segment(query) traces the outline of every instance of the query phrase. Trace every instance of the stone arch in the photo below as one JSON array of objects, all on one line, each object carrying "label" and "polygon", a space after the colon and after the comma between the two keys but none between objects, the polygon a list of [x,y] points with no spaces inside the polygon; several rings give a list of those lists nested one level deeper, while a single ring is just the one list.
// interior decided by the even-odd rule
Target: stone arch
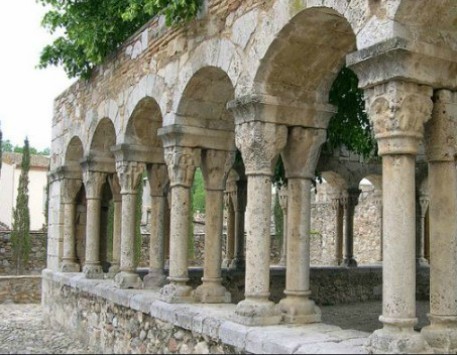
[{"label": "stone arch", "polygon": [[108,118],[104,118],[100,120],[90,141],[89,155],[93,158],[110,161],[114,161],[114,156],[110,149],[116,144],[116,137],[115,128],[113,122]]},{"label": "stone arch", "polygon": [[377,175],[373,174],[371,175],[365,176],[365,180],[366,179],[373,185],[376,190],[382,190],[382,175]]},{"label": "stone arch", "polygon": [[346,55],[356,49],[356,37],[349,21],[337,11],[329,8],[313,7],[301,11],[284,26],[271,44],[262,60],[254,80],[254,91],[257,93],[276,97],[280,99],[282,103],[290,105],[299,104],[327,103],[329,90],[340,69],[344,64]]},{"label": "stone arch", "polygon": [[81,140],[78,136],[73,136],[68,144],[66,148],[64,164],[72,170],[81,171],[80,163],[84,156],[84,149],[83,144]]},{"label": "stone arch", "polygon": [[157,136],[157,131],[162,125],[162,112],[156,100],[148,96],[146,96],[139,101],[133,110],[128,120],[124,135],[122,139],[122,143],[148,147],[161,147],[162,145],[161,141]]},{"label": "stone arch", "polygon": [[218,67],[208,66],[199,70],[191,77],[184,90],[176,110],[176,115],[179,123],[207,128],[233,130],[234,127],[233,114],[226,109],[227,102],[233,100],[234,96],[234,88],[232,82],[227,73]]}]

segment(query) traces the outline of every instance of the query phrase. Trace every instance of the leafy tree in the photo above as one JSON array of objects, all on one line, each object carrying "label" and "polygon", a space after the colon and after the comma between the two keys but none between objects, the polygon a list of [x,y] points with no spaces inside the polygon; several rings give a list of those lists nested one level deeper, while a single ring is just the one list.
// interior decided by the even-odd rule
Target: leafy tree
[{"label": "leafy tree", "polygon": [[4,140],[6,141],[2,141],[1,146],[2,151],[5,152],[13,152],[14,147],[13,147],[12,143],[8,140]]},{"label": "leafy tree", "polygon": [[192,203],[193,211],[196,212],[198,211],[204,213],[205,211],[205,193],[204,182],[202,172],[199,167],[195,172],[194,181],[192,187],[192,198],[193,196]]},{"label": "leafy tree", "polygon": [[30,167],[30,156],[28,139],[26,137],[24,144],[21,167],[21,174],[19,180],[18,193],[16,201],[16,205],[13,211],[13,222],[11,236],[11,240],[14,260],[17,274],[22,273],[28,261],[31,246],[30,239],[30,214],[28,204],[29,199],[28,192],[28,187],[29,181],[28,174]]},{"label": "leafy tree", "polygon": [[152,17],[158,15],[165,15],[167,25],[178,24],[193,18],[197,13],[203,0],[61,0],[36,0],[40,3],[51,7],[42,20],[42,26],[52,33],[62,30],[64,34],[60,36],[42,50],[38,67],[45,68],[50,65],[62,65],[68,76],[73,77],[80,76],[84,78],[88,78],[94,66],[102,63],[105,58]]}]

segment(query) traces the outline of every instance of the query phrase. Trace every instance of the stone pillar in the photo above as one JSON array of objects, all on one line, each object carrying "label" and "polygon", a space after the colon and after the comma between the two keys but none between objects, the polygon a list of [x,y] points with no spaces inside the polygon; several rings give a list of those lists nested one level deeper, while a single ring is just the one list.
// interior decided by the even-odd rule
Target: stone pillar
[{"label": "stone pillar", "polygon": [[235,222],[236,222],[234,205],[235,205],[234,199],[236,198],[236,181],[237,175],[233,169],[229,173],[226,184],[226,190],[224,196],[224,203],[227,213],[227,227],[226,244],[226,248],[225,257],[222,263],[222,268],[229,268],[234,259],[235,249]]},{"label": "stone pillar", "polygon": [[429,208],[430,228],[430,312],[429,317],[430,325],[422,329],[422,333],[428,342],[434,349],[436,353],[457,353],[457,279],[456,274],[457,262],[457,171],[455,167],[457,126],[457,94],[446,90],[440,90],[435,93],[434,100],[435,104],[431,121],[426,126],[426,154],[428,159],[430,204]]},{"label": "stone pillar", "polygon": [[321,311],[310,298],[310,241],[311,219],[311,194],[312,182],[322,143],[325,141],[326,133],[325,129],[318,129],[298,127],[289,128],[288,142],[282,154],[288,185],[287,261],[285,298],[281,300],[279,305],[286,323],[312,323],[321,321]]},{"label": "stone pillar", "polygon": [[88,279],[104,279],[104,274],[100,262],[100,223],[101,201],[101,196],[103,184],[106,182],[107,174],[103,172],[93,171],[89,170],[87,166],[83,166],[83,179],[86,192],[87,210],[86,233],[86,245],[85,264],[83,268],[83,272]]},{"label": "stone pillar", "polygon": [[271,209],[271,181],[274,165],[279,154],[286,144],[287,136],[287,126],[256,121],[236,124],[236,145],[241,152],[246,169],[246,173],[248,180],[248,187],[247,191],[248,201],[246,213],[247,219],[245,293],[245,299],[236,305],[235,320],[245,325],[261,325],[276,324],[280,322],[281,318],[279,311],[273,302],[269,301],[270,267],[270,248],[271,244],[270,231]]},{"label": "stone pillar", "polygon": [[383,324],[383,328],[374,332],[370,337],[367,346],[369,351],[377,353],[411,353],[430,352],[428,345],[421,334],[415,332],[413,327],[417,322],[415,300],[416,279],[415,232],[415,159],[423,134],[423,125],[430,118],[432,106],[432,88],[399,81],[392,81],[365,90],[367,110],[373,125],[383,166],[383,259],[383,312],[380,320]]},{"label": "stone pillar", "polygon": [[379,236],[380,240],[379,247],[379,252],[377,258],[377,262],[381,264],[382,264],[383,258],[383,226],[382,205],[383,207],[382,200],[382,191],[378,190],[375,190],[373,198],[374,204],[376,206],[380,222],[380,231]]},{"label": "stone pillar", "polygon": [[357,263],[353,256],[354,222],[355,208],[358,203],[358,199],[361,192],[361,190],[357,188],[351,188],[347,190],[347,197],[343,198],[344,216],[345,221],[344,240],[344,256],[343,265],[346,267],[357,267]]},{"label": "stone pillar", "polygon": [[169,303],[186,303],[193,302],[193,298],[191,294],[192,288],[186,284],[188,280],[188,249],[189,237],[190,191],[193,181],[195,170],[200,164],[201,154],[200,149],[176,146],[173,146],[165,148],[165,158],[168,169],[168,173],[170,181],[171,195],[170,238],[169,284],[165,286],[161,289],[161,299]]},{"label": "stone pillar", "polygon": [[164,268],[169,268],[170,250],[170,231],[171,209],[171,192],[168,186],[165,201],[164,218]]},{"label": "stone pillar", "polygon": [[232,269],[241,271],[245,270],[245,216],[247,201],[247,181],[244,176],[240,176],[236,183],[236,197],[231,201],[235,201],[235,255],[230,267]]},{"label": "stone pillar", "polygon": [[123,289],[132,288],[139,288],[143,285],[141,279],[136,272],[136,267],[134,258],[135,240],[135,222],[136,208],[137,188],[141,180],[145,167],[144,163],[140,163],[132,161],[116,161],[116,168],[121,188],[122,206],[121,241],[120,271],[114,278],[116,286]]},{"label": "stone pillar", "polygon": [[429,264],[425,256],[425,226],[426,226],[425,222],[427,211],[429,207],[429,196],[423,195],[419,197],[421,217],[420,224],[420,238],[418,248],[418,266],[428,266]]},{"label": "stone pillar", "polygon": [[224,189],[227,176],[233,164],[235,156],[234,152],[221,151],[217,150],[204,150],[202,153],[201,168],[204,179],[206,196],[205,201],[206,208],[205,229],[204,272],[201,285],[195,290],[194,295],[197,301],[204,303],[230,303],[231,299],[231,294],[222,286],[221,270],[222,248],[223,208]]},{"label": "stone pillar", "polygon": [[344,212],[341,201],[340,197],[332,199],[332,208],[335,212],[335,265],[338,266],[342,264],[343,260],[343,234],[344,228],[343,230],[344,222],[343,224],[344,216]]},{"label": "stone pillar", "polygon": [[279,265],[284,266],[286,266],[287,254],[287,218],[288,220],[287,214],[288,194],[288,190],[286,185],[279,190],[279,202],[281,209],[283,213],[283,233],[282,240],[281,255],[279,263]]},{"label": "stone pillar", "polygon": [[165,243],[164,238],[165,223],[166,195],[168,180],[167,166],[163,164],[153,164],[147,168],[150,187],[151,203],[151,218],[149,254],[149,269],[148,273],[144,278],[144,288],[150,289],[164,286],[166,279],[164,272],[164,247]]},{"label": "stone pillar", "polygon": [[108,272],[106,276],[108,278],[114,278],[116,274],[120,272],[120,261],[121,239],[121,230],[122,208],[122,202],[121,189],[119,181],[117,174],[113,174],[108,178],[113,196],[113,225],[112,256],[111,265]]},{"label": "stone pillar", "polygon": [[76,261],[75,219],[76,209],[76,200],[77,195],[80,190],[82,183],[82,179],[63,179],[62,191],[64,210],[64,236],[63,255],[61,268],[62,272],[80,272],[80,266]]}]

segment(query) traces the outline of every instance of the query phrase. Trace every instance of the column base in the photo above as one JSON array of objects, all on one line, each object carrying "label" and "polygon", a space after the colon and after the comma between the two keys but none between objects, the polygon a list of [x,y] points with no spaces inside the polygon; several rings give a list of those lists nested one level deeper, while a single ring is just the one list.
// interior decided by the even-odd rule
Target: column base
[{"label": "column base", "polygon": [[76,273],[80,272],[80,265],[75,262],[67,261],[63,261],[63,263],[61,267],[61,271],[67,273]]},{"label": "column base", "polygon": [[188,286],[183,283],[177,283],[171,280],[171,283],[163,287],[160,291],[160,299],[165,302],[170,303],[194,303],[195,301],[192,295],[192,287]]},{"label": "column base", "polygon": [[167,278],[166,277],[163,272],[163,270],[160,270],[150,269],[147,275],[144,276],[143,280],[144,288],[147,289],[155,289],[163,287],[166,283]]},{"label": "column base", "polygon": [[410,328],[403,328],[391,326],[384,326],[384,328],[377,330],[368,338],[368,342],[365,346],[369,353],[378,354],[429,354],[434,352],[427,343],[424,337],[419,333]]},{"label": "column base", "polygon": [[431,325],[424,327],[421,332],[427,342],[433,349],[436,353],[453,354],[457,354],[457,317],[444,317],[428,315],[431,322]]},{"label": "column base", "polygon": [[208,282],[203,281],[203,284],[198,287],[193,291],[193,295],[196,301],[202,303],[231,303],[231,295],[220,283]]},{"label": "column base", "polygon": [[314,302],[306,297],[300,296],[287,296],[279,302],[279,308],[282,313],[284,322],[288,324],[304,324],[317,323],[321,322],[321,312],[320,308],[316,306]]},{"label": "column base", "polygon": [[233,321],[248,326],[259,326],[276,325],[280,323],[282,318],[279,310],[274,303],[265,298],[258,299],[256,298],[246,298],[246,299],[238,303],[233,317]]},{"label": "column base", "polygon": [[117,274],[114,278],[115,285],[119,288],[122,289],[138,289],[142,288],[142,281],[138,274],[132,272],[122,271],[121,272]]},{"label": "column base", "polygon": [[237,258],[233,259],[230,265],[229,269],[234,270],[240,271],[244,271],[245,269],[245,260],[243,259],[242,259]]},{"label": "column base", "polygon": [[104,274],[101,265],[85,265],[83,268],[83,274],[84,272],[86,278],[89,279],[104,279]]},{"label": "column base", "polygon": [[342,266],[347,267],[357,267],[357,263],[355,259],[351,258],[347,258],[349,259],[344,259],[342,263]]},{"label": "column base", "polygon": [[106,275],[105,273],[105,278],[108,279],[114,279],[116,275],[120,272],[120,266],[117,264],[113,264],[109,269],[108,273]]}]

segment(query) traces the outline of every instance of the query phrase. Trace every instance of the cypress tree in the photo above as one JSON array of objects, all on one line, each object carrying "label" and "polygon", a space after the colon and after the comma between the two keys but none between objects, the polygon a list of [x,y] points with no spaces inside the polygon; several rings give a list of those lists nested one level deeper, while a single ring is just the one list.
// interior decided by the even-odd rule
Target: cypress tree
[{"label": "cypress tree", "polygon": [[28,175],[30,167],[30,153],[28,140],[26,137],[24,144],[21,167],[21,174],[19,180],[18,192],[16,202],[16,206],[13,210],[13,223],[11,236],[11,240],[15,265],[17,274],[22,273],[28,262],[29,254],[31,248],[30,244],[30,215],[28,203],[29,199],[28,190],[29,179]]}]

